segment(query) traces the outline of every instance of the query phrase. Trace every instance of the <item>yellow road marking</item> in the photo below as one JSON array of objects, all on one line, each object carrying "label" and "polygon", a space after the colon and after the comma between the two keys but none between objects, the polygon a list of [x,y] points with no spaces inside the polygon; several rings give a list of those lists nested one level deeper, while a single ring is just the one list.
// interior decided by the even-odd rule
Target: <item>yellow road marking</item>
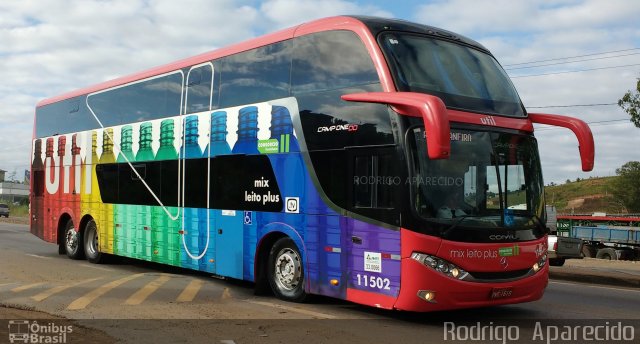
[{"label": "yellow road marking", "polygon": [[128,298],[125,302],[125,304],[130,305],[137,305],[141,303],[149,297],[153,293],[164,284],[172,278],[168,276],[162,276],[149,283]]},{"label": "yellow road marking", "polygon": [[30,298],[38,302],[42,301],[53,295],[57,294],[70,288],[77,286],[94,281],[101,279],[101,277],[97,277],[99,278],[95,278],[81,281],[67,285],[60,286],[52,288],[43,292],[32,297]]},{"label": "yellow road marking", "polygon": [[194,279],[188,284],[182,292],[177,298],[176,301],[179,302],[189,302],[193,300],[201,288],[203,284],[204,283],[200,280]]},{"label": "yellow road marking", "polygon": [[38,283],[34,283],[18,287],[11,289],[11,291],[15,293],[30,289],[41,285],[45,283],[43,282],[36,282]]},{"label": "yellow road marking", "polygon": [[88,293],[72,302],[67,308],[69,310],[78,310],[83,309],[99,297],[105,294],[109,291],[127,282],[140,277],[144,275],[144,272],[139,274],[131,275],[111,282],[91,291]]},{"label": "yellow road marking", "polygon": [[222,294],[221,299],[224,300],[231,299],[232,297],[232,296],[229,289],[225,287]]}]

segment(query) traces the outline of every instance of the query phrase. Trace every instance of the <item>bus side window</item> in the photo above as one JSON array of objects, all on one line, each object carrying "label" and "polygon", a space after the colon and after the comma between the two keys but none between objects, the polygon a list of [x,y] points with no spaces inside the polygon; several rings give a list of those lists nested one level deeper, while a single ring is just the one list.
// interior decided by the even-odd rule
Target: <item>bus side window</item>
[{"label": "bus side window", "polygon": [[399,177],[393,174],[391,155],[385,154],[376,155],[354,156],[353,190],[352,205],[355,208],[379,208],[386,209],[393,208],[393,193],[396,192],[394,186],[399,183]]},{"label": "bus side window", "polygon": [[223,58],[219,60],[221,72],[220,101],[220,108],[223,108],[281,98],[288,97],[290,93],[291,40],[272,44]]},{"label": "bus side window", "polygon": [[316,91],[320,91],[378,83],[379,79],[370,56],[362,42],[355,33],[348,31],[328,31],[303,36],[295,39],[295,44],[291,78],[292,82],[292,93],[296,94]]},{"label": "bus side window", "polygon": [[185,113],[187,114],[211,110],[213,78],[213,65],[209,63],[204,65],[192,68],[187,75],[187,83],[186,104]]}]

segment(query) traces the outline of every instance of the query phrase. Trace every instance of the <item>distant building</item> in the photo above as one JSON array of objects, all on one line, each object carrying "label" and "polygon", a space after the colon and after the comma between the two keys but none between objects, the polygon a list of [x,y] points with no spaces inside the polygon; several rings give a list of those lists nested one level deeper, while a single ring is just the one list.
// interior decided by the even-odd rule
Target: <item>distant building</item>
[{"label": "distant building", "polygon": [[3,182],[5,178],[5,175],[6,171],[1,169],[0,170],[0,182]]},{"label": "distant building", "polygon": [[9,182],[4,181],[0,183],[0,199],[12,202],[20,202],[28,199],[29,197],[30,187],[27,185],[19,183]]}]

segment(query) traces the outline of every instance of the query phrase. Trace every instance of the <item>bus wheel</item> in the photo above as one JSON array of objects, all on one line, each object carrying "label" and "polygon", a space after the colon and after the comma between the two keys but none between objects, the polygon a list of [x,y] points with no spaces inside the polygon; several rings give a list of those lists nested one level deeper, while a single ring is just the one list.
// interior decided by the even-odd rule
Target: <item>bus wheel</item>
[{"label": "bus wheel", "polygon": [[74,228],[73,222],[72,220],[68,220],[65,226],[64,233],[64,247],[66,255],[71,259],[78,260],[83,258],[83,248],[82,233]]},{"label": "bus wheel", "polygon": [[307,295],[304,290],[304,270],[301,256],[294,242],[290,238],[286,237],[278,240],[271,249],[268,264],[268,277],[270,285],[274,293],[278,298],[289,301],[298,302],[303,302]]},{"label": "bus wheel", "polygon": [[84,247],[85,255],[88,261],[92,263],[97,264],[101,263],[103,259],[103,254],[99,251],[98,240],[98,233],[96,224],[94,220],[90,220],[87,224],[84,231]]}]

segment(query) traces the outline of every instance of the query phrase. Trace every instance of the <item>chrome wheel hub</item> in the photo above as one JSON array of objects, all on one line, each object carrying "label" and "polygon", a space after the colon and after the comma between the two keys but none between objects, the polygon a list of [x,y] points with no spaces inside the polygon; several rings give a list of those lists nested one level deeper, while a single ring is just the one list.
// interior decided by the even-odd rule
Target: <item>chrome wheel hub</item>
[{"label": "chrome wheel hub", "polygon": [[74,228],[69,228],[66,233],[66,245],[67,251],[72,252],[76,251],[78,247],[78,243],[77,239],[78,239],[77,233]]},{"label": "chrome wheel hub", "polygon": [[87,231],[88,238],[87,236],[86,246],[87,252],[91,257],[95,256],[97,252],[98,242],[98,236],[95,229],[91,229]]},{"label": "chrome wheel hub", "polygon": [[300,282],[302,273],[301,260],[299,255],[293,250],[289,248],[285,248],[278,253],[275,263],[275,272],[276,282],[279,288],[287,290],[292,290],[296,288]]}]

